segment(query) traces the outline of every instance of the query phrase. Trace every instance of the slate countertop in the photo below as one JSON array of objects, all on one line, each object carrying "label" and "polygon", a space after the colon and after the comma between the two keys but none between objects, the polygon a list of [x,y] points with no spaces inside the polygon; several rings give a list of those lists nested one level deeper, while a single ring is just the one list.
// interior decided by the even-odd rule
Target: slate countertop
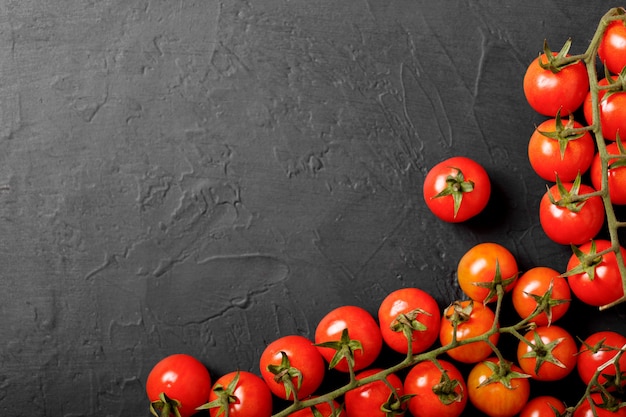
[{"label": "slate countertop", "polygon": [[[269,341],[292,332],[312,336],[317,321],[332,308],[345,304],[361,305],[373,313],[386,294],[399,287],[416,286],[430,291],[443,307],[462,295],[455,282],[455,266],[465,250],[482,241],[500,242],[514,253],[522,269],[545,265],[563,271],[571,251],[548,240],[539,226],[537,207],[546,185],[530,168],[525,150],[530,133],[544,119],[526,105],[521,84],[526,65],[540,52],[545,37],[556,50],[571,36],[574,54],[584,51],[601,15],[616,5],[611,2],[515,1],[448,2],[406,1],[181,1],[131,0],[26,2],[0,2],[0,260],[3,289],[0,293],[0,409],[8,415],[55,416],[147,416],[143,383],[152,365],[163,356],[180,351],[199,356],[215,377],[235,369],[257,370],[259,355]],[[426,171],[438,161],[460,154],[482,162],[493,181],[493,196],[485,212],[470,222],[452,225],[437,221],[422,202],[421,185]],[[602,313],[575,302],[565,325],[576,325],[580,337],[600,328],[626,332],[623,305]]]}]

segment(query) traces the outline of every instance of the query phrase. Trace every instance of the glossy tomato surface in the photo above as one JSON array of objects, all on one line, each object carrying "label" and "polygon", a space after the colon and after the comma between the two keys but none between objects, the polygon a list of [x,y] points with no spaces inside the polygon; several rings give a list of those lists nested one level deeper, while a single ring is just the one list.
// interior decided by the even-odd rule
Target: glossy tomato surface
[{"label": "glossy tomato surface", "polygon": [[[609,195],[612,204],[617,205],[626,205],[626,159],[619,160],[616,158],[610,158],[607,165],[607,175]],[[599,153],[595,153],[590,170],[590,176],[594,188],[600,190],[602,187],[602,162]],[[620,152],[617,143],[609,143],[606,147],[608,155],[625,155]]]},{"label": "glossy tomato surface", "polygon": [[566,408],[564,402],[555,397],[547,395],[543,395],[530,399],[520,413],[518,417],[555,417],[564,415]]},{"label": "glossy tomato surface", "polygon": [[408,350],[408,339],[405,333],[410,331],[411,337],[411,349],[413,353],[420,353],[429,348],[437,339],[440,325],[441,313],[437,301],[428,293],[420,289],[411,287],[392,291],[380,304],[378,312],[378,319],[384,341],[395,351],[406,354]]},{"label": "glossy tomato surface", "polygon": [[314,406],[316,411],[319,415],[315,414],[311,407],[305,408],[295,412],[288,415],[291,417],[319,417],[320,414],[323,417],[347,417],[347,413],[345,411],[338,402],[333,400],[332,402],[324,402]]},{"label": "glossy tomato surface", "polygon": [[185,354],[173,354],[159,361],[151,370],[146,380],[146,391],[150,402],[157,401],[162,392],[169,398],[180,402],[179,412],[182,417],[188,417],[196,413],[195,409],[208,401],[211,390],[211,379],[207,368],[193,356]]},{"label": "glossy tomato surface", "polygon": [[[371,382],[349,391],[345,395],[345,409],[349,417],[387,417],[395,405],[399,405],[404,392],[404,388],[401,380],[396,374],[389,374],[386,378],[386,382],[382,380]],[[373,375],[383,370],[375,367],[356,374],[357,381]],[[401,413],[393,415],[404,415]]]},{"label": "glossy tomato surface", "polygon": [[[209,399],[211,403],[220,397],[221,388],[229,390],[227,399],[228,403],[228,413],[229,417],[270,417],[272,414],[273,401],[271,392],[264,380],[260,377],[250,372],[244,371],[236,371],[225,374],[216,381],[214,385]],[[218,406],[209,409],[210,417],[224,416],[225,410]]]},{"label": "glossy tomato surface", "polygon": [[548,267],[537,266],[529,269],[521,275],[511,293],[513,306],[520,318],[525,319],[535,312],[538,307],[538,299],[541,303],[545,303],[545,307],[543,311],[533,317],[530,321],[538,325],[547,325],[556,321],[565,315],[569,308],[571,303],[571,292],[566,279],[556,270]]},{"label": "glossy tomato surface", "polygon": [[[604,139],[615,141],[619,132],[620,138],[626,137],[626,92],[622,91],[613,92],[609,94],[601,90],[598,95],[599,111],[601,130]],[[589,93],[584,100],[583,111],[585,119],[590,126],[593,122],[593,105],[591,93]],[[599,81],[599,86],[605,86],[609,84],[608,80],[605,78]]]},{"label": "glossy tomato surface", "polygon": [[619,74],[626,65],[626,23],[623,21],[612,21],[606,28],[601,41],[598,47],[598,55],[601,61],[612,74]]},{"label": "glossy tomato surface", "polygon": [[[591,382],[597,369],[616,357],[620,349],[626,348],[626,336],[616,332],[607,330],[596,332],[585,338],[579,350],[577,358],[577,371],[583,383],[587,385]],[[607,378],[612,379],[611,376],[616,376],[616,369],[615,364],[610,364],[600,371],[597,381],[600,384],[606,384]],[[626,372],[626,355],[622,355],[618,361],[618,365],[622,373]],[[625,385],[626,381],[621,377],[621,385]],[[612,381],[614,386],[616,381]],[[608,385],[607,388],[612,388]]]},{"label": "glossy tomato surface", "polygon": [[604,403],[600,393],[592,393],[576,410],[572,416],[574,417],[626,417],[626,406],[615,410],[611,410],[598,406]]}]

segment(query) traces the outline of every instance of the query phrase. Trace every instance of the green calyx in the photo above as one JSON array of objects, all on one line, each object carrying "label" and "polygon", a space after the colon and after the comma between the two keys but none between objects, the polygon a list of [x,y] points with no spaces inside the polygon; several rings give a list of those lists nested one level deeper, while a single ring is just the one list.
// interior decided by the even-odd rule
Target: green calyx
[{"label": "green calyx", "polygon": [[523,293],[532,298],[533,298],[537,305],[531,315],[533,317],[543,312],[545,313],[548,321],[548,327],[552,322],[552,309],[556,306],[567,303],[571,301],[570,299],[556,299],[552,297],[553,290],[554,286],[554,281],[552,280],[549,285],[548,289],[546,291],[543,295],[538,295],[526,292]]},{"label": "green calyx", "polygon": [[496,258],[495,268],[495,272],[493,281],[479,282],[474,282],[473,285],[484,288],[488,288],[489,292],[485,298],[483,303],[487,303],[493,299],[497,294],[497,290],[498,286],[505,288],[513,282],[514,282],[518,275],[518,273],[510,277],[506,278],[502,277],[500,268],[498,260]]},{"label": "green calyx", "polygon": [[[281,351],[281,363],[278,365],[269,364],[266,369],[274,375],[274,380],[278,383],[282,383],[285,388],[285,393],[287,400],[292,395],[297,398],[297,393],[301,387],[303,376],[301,372],[296,368],[291,366],[290,361],[287,355],[284,351]],[[297,385],[295,388],[292,380],[297,379]]]},{"label": "green calyx", "polygon": [[461,402],[465,393],[463,391],[462,386],[458,380],[450,378],[447,371],[443,370],[439,383],[435,384],[432,388],[433,391],[444,405],[448,405],[452,404],[456,402]]},{"label": "green calyx", "polygon": [[226,388],[218,384],[213,389],[218,398],[197,408],[198,411],[208,409],[219,408],[216,417],[222,416],[229,417],[230,409],[230,404],[236,403],[238,400],[234,393],[237,387],[239,380],[239,371]]},{"label": "green calyx", "polygon": [[358,350],[363,351],[362,344],[356,340],[351,340],[348,333],[348,329],[343,329],[340,340],[338,341],[330,341],[317,344],[314,346],[331,348],[336,351],[329,364],[329,368],[331,369],[337,366],[340,361],[345,358],[350,369],[353,369],[355,364],[354,353]]},{"label": "green calyx", "polygon": [[150,407],[150,412],[153,416],[158,417],[170,417],[172,414],[176,417],[181,417],[179,410],[180,406],[181,406],[180,402],[174,399],[170,399],[165,393],[161,393],[158,400],[151,402]]},{"label": "green calyx", "polygon": [[474,190],[474,182],[470,180],[466,180],[462,171],[458,168],[454,167],[449,168],[456,170],[456,175],[448,175],[446,178],[446,187],[432,198],[438,198],[448,196],[452,196],[454,205],[454,219],[456,217],[461,205],[463,194]]},{"label": "green calyx", "polygon": [[572,251],[579,261],[579,265],[578,265],[560,276],[565,277],[582,273],[586,273],[592,282],[595,278],[595,270],[598,265],[603,262],[603,255],[597,255],[597,249],[595,241],[591,240],[590,249],[587,255],[574,245],[571,245]]},{"label": "green calyx", "polygon": [[512,370],[511,364],[505,361],[498,361],[497,363],[489,361],[485,361],[484,364],[492,371],[492,375],[481,383],[478,387],[496,383],[500,383],[508,389],[516,389],[512,385],[512,380],[520,378],[530,378],[530,375],[522,373]]},{"label": "green calyx", "polygon": [[558,53],[554,54],[548,45],[547,40],[544,40],[543,53],[545,55],[547,62],[543,62],[540,58],[538,63],[544,70],[548,70],[556,74],[566,67],[580,62],[579,58],[575,60],[568,59],[568,54],[572,44],[571,38],[569,38]]},{"label": "green calyx", "polygon": [[417,319],[420,314],[431,316],[430,313],[422,309],[417,308],[409,312],[400,314],[394,319],[390,326],[391,330],[395,332],[403,332],[404,336],[409,340],[412,340],[414,331],[418,331],[422,332],[427,330],[429,328]]},{"label": "green calyx", "polygon": [[537,131],[542,135],[551,139],[558,141],[561,159],[563,159],[568,145],[570,141],[578,139],[585,135],[585,131],[578,131],[574,130],[574,118],[572,114],[570,114],[567,123],[563,124],[559,109],[557,112],[555,119],[555,131]]},{"label": "green calyx", "polygon": [[551,203],[559,207],[564,208],[574,213],[578,213],[586,203],[587,199],[581,197],[579,193],[582,182],[580,172],[575,179],[570,190],[568,191],[557,175],[556,180],[556,185],[560,196],[559,200],[555,199],[548,187],[548,197]]},{"label": "green calyx", "polygon": [[522,358],[535,358],[535,366],[534,373],[538,374],[542,365],[545,363],[550,363],[564,369],[565,365],[553,355],[553,351],[556,346],[564,340],[563,338],[556,339],[548,343],[544,343],[540,335],[535,331],[533,334],[533,339],[532,350],[523,355]]}]

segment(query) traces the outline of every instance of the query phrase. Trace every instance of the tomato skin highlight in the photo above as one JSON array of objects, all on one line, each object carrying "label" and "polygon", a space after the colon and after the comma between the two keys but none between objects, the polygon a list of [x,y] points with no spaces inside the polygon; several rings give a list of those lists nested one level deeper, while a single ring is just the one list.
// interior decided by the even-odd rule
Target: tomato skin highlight
[{"label": "tomato skin highlight", "polygon": [[533,352],[533,348],[523,341],[519,341],[517,353],[518,364],[526,374],[530,375],[533,379],[541,381],[556,381],[564,378],[572,372],[576,366],[578,348],[572,335],[566,330],[559,326],[553,325],[549,326],[539,326],[535,329],[528,332],[523,337],[534,346],[539,346],[535,340],[535,334],[539,337],[542,344],[547,345],[551,343],[557,343],[551,350],[551,355],[563,366],[560,366],[547,360],[540,362],[540,367],[536,371],[536,363],[540,361],[539,357],[524,357]]},{"label": "tomato skin highlight", "polygon": [[164,392],[168,398],[176,400],[181,403],[179,410],[181,417],[188,417],[196,413],[196,408],[207,402],[211,391],[211,377],[206,367],[193,356],[186,354],[173,354],[162,359],[151,369],[146,382],[146,392],[151,402],[159,400],[159,395]]},{"label": "tomato skin highlight", "polygon": [[[558,140],[546,136],[540,132],[556,132],[556,119],[548,119],[540,124],[531,135],[528,146],[528,155],[531,166],[537,175],[550,182],[556,182],[557,174],[561,181],[566,182],[574,181],[577,175],[585,173],[591,165],[595,151],[595,143],[590,133],[586,132],[579,138],[569,140],[562,157]],[[582,124],[574,122],[571,128],[583,128]]]},{"label": "tomato skin highlight", "polygon": [[[489,417],[512,417],[519,413],[527,402],[530,394],[530,384],[527,378],[511,378],[511,389],[500,382],[494,382],[483,385],[494,373],[484,362],[480,362],[472,368],[467,378],[467,384],[470,402],[479,410]],[[518,366],[511,364],[511,370],[518,372],[523,372]],[[493,363],[498,363],[498,358],[490,358],[486,360]]]},{"label": "tomato skin highlight", "polygon": [[380,305],[377,313],[383,339],[387,345],[397,352],[405,354],[408,352],[408,341],[403,331],[396,331],[391,328],[396,322],[399,315],[411,314],[411,312],[419,310],[415,319],[424,326],[426,330],[412,330],[412,354],[421,353],[430,347],[437,339],[440,325],[441,313],[437,301],[427,292],[417,288],[403,288],[394,291],[387,295]]},{"label": "tomato skin highlight", "polygon": [[[576,297],[583,302],[589,305],[599,307],[614,302],[623,296],[624,292],[616,258],[615,253],[610,252],[602,256],[600,263],[595,266],[595,276],[593,279],[585,272],[574,274],[567,277],[570,288]],[[611,247],[610,241],[602,239],[598,239],[584,244],[578,248],[585,254],[590,254],[593,244],[595,244],[596,249],[594,253],[598,253]],[[567,265],[567,272],[581,264],[577,256],[574,253],[570,258]],[[620,247],[621,254],[626,260],[626,249]]]},{"label": "tomato skin highlight", "polygon": [[[610,167],[618,160],[615,158],[611,158],[608,162],[609,167],[607,172],[608,178],[608,187],[610,199],[613,205],[626,205],[626,166]],[[602,176],[601,178],[602,162],[599,153],[596,153],[592,162],[590,170],[590,175],[593,186],[599,190],[602,186]],[[619,155],[620,153],[617,143],[611,143],[606,146],[607,151],[609,155]]]},{"label": "tomato skin highlight", "polygon": [[548,69],[544,69],[539,65],[539,61],[547,63],[546,54],[542,54],[531,62],[527,68],[523,81],[523,90],[528,103],[534,110],[543,115],[551,117],[555,117],[559,109],[562,116],[566,116],[578,109],[583,102],[589,89],[589,82],[585,64],[581,61],[563,68],[559,72],[554,73]]},{"label": "tomato skin highlight", "polygon": [[595,405],[595,410],[597,414],[597,417],[626,417],[626,407],[621,407],[615,412],[605,409],[599,407],[598,405],[602,403],[601,393],[592,393],[589,398],[581,404],[581,406],[577,408],[573,414],[573,417],[595,417],[589,401],[593,401]]},{"label": "tomato skin highlight", "polygon": [[[362,386],[349,391],[344,396],[346,413],[351,417],[386,417],[387,413],[381,410],[381,406],[387,403],[392,393],[391,389],[384,381],[380,380],[366,384]],[[404,390],[402,382],[396,374],[391,374],[386,377],[387,381],[394,388],[397,398],[404,396]],[[378,368],[370,368],[356,375],[357,380],[362,379],[375,374],[383,370]],[[398,414],[401,417],[404,413]]]},{"label": "tomato skin highlight", "polygon": [[518,417],[556,417],[555,410],[562,415],[567,410],[564,402],[553,396],[545,395],[533,398],[526,404],[520,413]]},{"label": "tomato skin highlight", "polygon": [[[568,207],[562,207],[552,203],[549,196],[550,194],[556,202],[563,198],[557,185],[553,185],[544,195],[540,202],[539,211],[540,223],[543,230],[550,239],[559,244],[567,245],[571,244],[575,245],[579,245],[589,241],[595,237],[601,230],[605,220],[605,212],[601,197],[597,196],[591,197],[585,201],[583,206],[578,212],[570,210]],[[585,184],[580,184],[579,195],[596,192],[596,190]],[[574,183],[563,183],[563,185],[568,192],[573,188]]]},{"label": "tomato skin highlight", "polygon": [[463,255],[458,264],[457,269],[457,277],[459,285],[465,294],[470,298],[476,301],[481,302],[485,301],[492,302],[497,299],[497,295],[493,290],[480,286],[494,281],[498,268],[502,280],[512,280],[504,288],[506,292],[511,291],[515,284],[519,271],[516,260],[512,253],[506,248],[500,244],[489,242],[484,242],[476,245],[471,248]]},{"label": "tomato skin highlight", "polygon": [[[492,328],[495,317],[494,312],[487,306],[480,302],[474,302],[467,300],[460,302],[459,307],[465,309],[471,305],[471,311],[466,321],[457,324],[456,337],[459,341],[482,335]],[[486,359],[494,353],[489,344],[483,341],[478,341],[453,348],[447,351],[448,356],[461,363],[476,363]],[[447,308],[444,317],[441,321],[440,336],[440,342],[444,347],[452,342],[454,334],[454,327],[453,322],[445,317],[450,317],[453,313],[454,305]],[[500,334],[496,332],[488,338],[494,346],[498,344]]]},{"label": "tomato skin highlight", "polygon": [[[360,342],[362,346],[362,350],[355,350],[354,355],[355,364],[354,371],[361,370],[371,365],[378,356],[382,349],[383,340],[379,326],[370,313],[361,307],[355,306],[341,306],[331,311],[321,319],[316,328],[315,337],[315,344],[326,342],[340,341],[343,330],[347,328],[351,340],[355,340]],[[318,347],[318,349],[327,362],[330,363],[336,351],[328,347]],[[349,372],[348,364],[345,358],[342,358],[334,369],[343,372]]]},{"label": "tomato skin highlight", "polygon": [[[619,349],[623,348],[626,344],[626,336],[613,331],[598,331],[588,336],[583,342],[579,350],[577,358],[577,370],[581,380],[586,386],[590,383],[596,370],[600,366],[613,359],[617,354]],[[606,375],[616,375],[616,367],[612,364],[602,371],[598,378],[598,383],[603,384],[607,381]],[[621,355],[619,362],[619,367],[621,372],[626,372],[626,355]],[[626,387],[626,381],[622,380],[622,385]],[[597,351],[593,349],[597,347]]]},{"label": "tomato skin highlight", "polygon": [[455,388],[453,392],[459,396],[448,404],[444,403],[438,395],[433,389],[442,380],[442,371],[431,361],[426,361],[420,362],[412,367],[406,375],[404,383],[404,391],[405,395],[414,395],[409,401],[409,410],[413,417],[428,417],[432,416],[443,417],[457,417],[461,415],[465,408],[468,400],[467,391],[467,386],[464,378],[460,371],[450,362],[440,359],[439,363],[450,379],[458,381],[458,384]]},{"label": "tomato skin highlight", "polygon": [[[271,417],[273,404],[271,391],[262,378],[252,373],[245,371],[235,371],[226,374],[220,377],[213,386],[209,400],[212,402],[218,399],[218,395],[215,391],[216,387],[220,386],[226,388],[239,374],[239,380],[232,394],[236,399],[229,404],[229,417]],[[219,415],[225,415],[219,407],[209,408],[210,417],[216,417]]]},{"label": "tomato skin highlight", "polygon": [[[302,375],[301,387],[298,391],[298,398],[301,399],[307,397],[315,392],[323,381],[326,369],[326,365],[319,351],[310,340],[302,336],[296,335],[288,335],[275,340],[268,345],[262,353],[260,359],[260,369],[261,375],[274,395],[282,399],[294,399],[293,391],[288,397],[287,395],[283,381],[278,382],[274,379],[275,375],[268,369],[268,365],[280,365],[282,360],[282,351],[286,354],[290,362],[290,366],[299,370]],[[298,376],[292,378],[293,385],[297,388],[298,382]]]},{"label": "tomato skin highlight", "polygon": [[[327,402],[320,403],[314,407],[320,412],[323,417],[333,417],[333,410],[340,410],[336,417],[347,417],[347,413],[343,410],[341,406],[338,402],[333,400],[332,405]],[[316,417],[310,407],[289,414],[290,417]],[[315,396],[311,398],[316,398]]]},{"label": "tomato skin highlight", "polygon": [[603,63],[612,74],[619,74],[626,64],[626,27],[623,21],[612,21],[606,28],[601,41],[598,47],[598,54],[601,63]]},{"label": "tomato skin highlight", "polygon": [[[491,182],[485,169],[477,162],[467,157],[457,156],[438,163],[429,170],[424,180],[423,187],[423,198],[430,211],[441,220],[452,223],[463,222],[479,214],[487,206],[491,193]],[[448,177],[458,177],[461,172],[465,181],[473,181],[473,190],[468,192],[462,192],[461,202],[456,215],[453,195],[438,196],[448,185],[447,181]]]},{"label": "tomato skin highlight", "polygon": [[[552,285],[551,299],[561,303],[550,307],[552,324],[565,315],[569,308],[571,303],[571,292],[566,279],[560,276],[560,273],[553,269],[548,267],[534,267],[525,272],[519,277],[515,286],[512,291],[512,302],[515,310],[522,319],[529,317],[537,307],[537,302],[532,296],[543,296],[549,289]],[[544,310],[529,321],[539,325],[544,326],[549,324],[548,316]]]},{"label": "tomato skin highlight", "polygon": [[[619,132],[621,138],[626,137],[626,91],[616,91],[605,98],[606,91],[601,90],[598,95],[599,105],[599,112],[602,136],[605,140],[615,141]],[[583,104],[583,112],[586,122],[591,126],[593,122],[592,105],[592,100],[591,93],[588,93]],[[608,86],[608,80],[604,78],[597,83],[601,86]]]}]

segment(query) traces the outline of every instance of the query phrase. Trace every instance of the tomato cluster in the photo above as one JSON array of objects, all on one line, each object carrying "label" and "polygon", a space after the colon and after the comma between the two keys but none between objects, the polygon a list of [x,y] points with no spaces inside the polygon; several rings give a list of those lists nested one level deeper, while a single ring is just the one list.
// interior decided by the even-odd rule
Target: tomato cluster
[{"label": "tomato cluster", "polygon": [[[563,272],[541,265],[520,272],[514,253],[496,242],[482,242],[468,249],[458,261],[456,276],[464,296],[441,309],[442,301],[418,287],[398,288],[380,301],[376,315],[359,306],[347,305],[330,310],[318,323],[312,340],[302,335],[286,335],[267,344],[260,357],[258,373],[241,370],[229,372],[213,382],[209,371],[197,358],[184,354],[171,355],[158,362],[147,376],[146,387],[151,413],[161,417],[188,417],[203,409],[212,417],[271,417],[277,403],[289,404],[275,416],[321,417],[460,416],[470,405],[489,417],[594,416],[626,416],[626,336],[609,330],[586,335],[574,334],[559,323],[569,310],[573,294],[583,303],[601,307],[622,299],[624,292],[618,260],[626,257],[626,250],[598,236],[613,205],[626,205],[626,152],[619,135],[626,136],[626,11],[614,8],[598,38],[596,51],[606,68],[605,77],[597,81],[588,75],[588,60],[595,57],[569,55],[570,41],[557,54],[548,48],[528,66],[523,87],[529,105],[546,117],[531,136],[528,148],[530,165],[540,177],[552,183],[539,205],[539,220],[547,236],[559,244],[571,245],[573,253]],[[423,200],[436,217],[449,223],[463,222],[479,214],[487,205],[492,188],[486,170],[476,161],[458,155],[434,166],[424,178]],[[532,396],[532,385],[560,381],[576,373],[580,384],[567,389],[580,391],[580,402],[568,405],[552,395]],[[344,380],[346,384],[322,394],[325,379]],[[379,366],[383,354],[400,357],[398,364],[386,368]],[[501,312],[508,308],[520,317],[514,324],[503,322]],[[504,351],[501,340],[506,337],[517,349]]]}]

